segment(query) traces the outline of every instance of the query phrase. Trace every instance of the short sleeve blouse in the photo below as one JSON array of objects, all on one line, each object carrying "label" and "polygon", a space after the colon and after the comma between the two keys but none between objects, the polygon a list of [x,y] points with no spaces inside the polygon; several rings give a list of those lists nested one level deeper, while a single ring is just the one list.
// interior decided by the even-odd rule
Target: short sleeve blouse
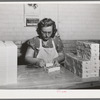
[{"label": "short sleeve blouse", "polygon": [[[27,43],[29,47],[31,47],[35,52],[35,57],[36,57],[38,53],[38,49],[40,46],[40,40],[39,36],[35,36],[37,37],[33,37],[32,39],[29,39]],[[53,38],[55,45],[56,49],[58,53],[62,51],[63,49],[63,44],[61,39],[59,39],[61,38],[56,36]],[[50,47],[52,48],[53,47],[52,43],[52,39],[50,39],[47,44],[47,46],[45,46],[42,42],[42,46],[45,48],[49,48],[47,47],[51,48]]]}]

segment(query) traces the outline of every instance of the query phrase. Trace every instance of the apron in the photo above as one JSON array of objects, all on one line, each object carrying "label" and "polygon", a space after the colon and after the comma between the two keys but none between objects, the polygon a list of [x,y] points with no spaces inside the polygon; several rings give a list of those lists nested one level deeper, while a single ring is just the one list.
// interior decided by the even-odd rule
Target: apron
[{"label": "apron", "polygon": [[53,39],[52,40],[53,47],[51,48],[44,48],[42,45],[42,40],[40,38],[40,43],[39,52],[37,56],[37,58],[41,58],[42,59],[47,63],[52,63],[53,59],[57,57],[58,57],[58,53],[57,53],[55,45]]}]

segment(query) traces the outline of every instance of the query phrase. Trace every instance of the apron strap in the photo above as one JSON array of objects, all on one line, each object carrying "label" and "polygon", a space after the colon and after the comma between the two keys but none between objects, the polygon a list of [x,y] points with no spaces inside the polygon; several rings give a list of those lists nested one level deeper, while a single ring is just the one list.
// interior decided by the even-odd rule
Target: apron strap
[{"label": "apron strap", "polygon": [[[54,49],[56,49],[55,44],[53,38],[52,40],[52,44]],[[40,39],[39,38],[40,42],[40,48],[44,48],[42,46],[42,40]]]},{"label": "apron strap", "polygon": [[52,40],[53,48],[56,49],[55,44],[53,38]]},{"label": "apron strap", "polygon": [[42,46],[42,40],[40,39],[39,38],[40,42],[40,48],[44,48]]}]

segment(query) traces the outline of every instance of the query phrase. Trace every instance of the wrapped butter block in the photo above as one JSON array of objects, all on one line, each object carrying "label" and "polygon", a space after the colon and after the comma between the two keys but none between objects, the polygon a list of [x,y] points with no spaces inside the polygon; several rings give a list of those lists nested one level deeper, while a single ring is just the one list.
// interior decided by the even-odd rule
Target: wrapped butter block
[{"label": "wrapped butter block", "polygon": [[83,70],[85,69],[77,69],[76,71],[76,75],[82,78],[90,78],[91,77],[90,72],[90,70],[85,70],[87,69]]},{"label": "wrapped butter block", "polygon": [[97,43],[89,42],[81,41],[77,41],[77,48],[76,46],[77,50],[77,56],[82,57],[84,59],[89,60],[94,56],[98,56],[99,58],[99,44]]},{"label": "wrapped butter block", "polygon": [[91,60],[91,64],[94,65],[99,65],[99,58],[97,57],[92,57]]},{"label": "wrapped butter block", "polygon": [[6,72],[7,70],[7,84],[10,84],[17,83],[17,46],[11,41],[5,41],[6,51],[6,55],[7,61],[6,65],[7,67]]},{"label": "wrapped butter block", "polygon": [[46,67],[44,68],[46,72],[50,73],[51,72],[60,71],[60,65],[56,66],[53,65],[53,63],[46,63]]},{"label": "wrapped butter block", "polygon": [[82,70],[83,76],[85,74],[89,74],[91,78],[92,77],[98,77],[99,75],[99,70],[97,69],[91,69],[89,70]]},{"label": "wrapped butter block", "polygon": [[92,76],[89,74],[82,74],[82,78],[90,78]]},{"label": "wrapped butter block", "polygon": [[46,63],[46,67],[54,66],[53,65],[53,63]]},{"label": "wrapped butter block", "polygon": [[92,70],[95,69],[99,70],[99,62],[94,62],[96,63],[92,62],[91,63],[91,68]]},{"label": "wrapped butter block", "polygon": [[60,66],[55,67],[53,66],[49,67],[47,67],[46,70],[48,73],[58,71],[60,71]]},{"label": "wrapped butter block", "polygon": [[91,74],[91,77],[99,77],[99,74],[98,73],[95,73]]},{"label": "wrapped butter block", "polygon": [[99,75],[99,70],[95,69],[92,70],[91,68],[90,72],[91,70],[91,74],[94,74],[98,73]]},{"label": "wrapped butter block", "polygon": [[91,65],[91,70],[99,70],[99,61],[98,57],[95,57],[91,58],[90,62],[91,60],[91,64],[90,67]]}]

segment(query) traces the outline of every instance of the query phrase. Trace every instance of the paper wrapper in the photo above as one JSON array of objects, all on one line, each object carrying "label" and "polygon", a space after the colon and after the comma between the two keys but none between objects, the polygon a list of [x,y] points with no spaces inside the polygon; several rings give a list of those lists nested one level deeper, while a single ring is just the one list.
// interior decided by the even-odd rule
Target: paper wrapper
[{"label": "paper wrapper", "polygon": [[96,57],[99,59],[99,44],[97,43],[88,42],[82,41],[77,41],[77,47],[76,45],[77,52],[77,56],[82,58],[86,60],[91,60],[91,58]]},{"label": "paper wrapper", "polygon": [[100,76],[99,75],[99,61],[96,59],[89,60],[81,59],[83,58],[76,56],[78,55],[74,55],[73,53],[66,53],[66,59],[65,64],[66,68],[72,72],[73,73],[83,78],[96,77]]}]

